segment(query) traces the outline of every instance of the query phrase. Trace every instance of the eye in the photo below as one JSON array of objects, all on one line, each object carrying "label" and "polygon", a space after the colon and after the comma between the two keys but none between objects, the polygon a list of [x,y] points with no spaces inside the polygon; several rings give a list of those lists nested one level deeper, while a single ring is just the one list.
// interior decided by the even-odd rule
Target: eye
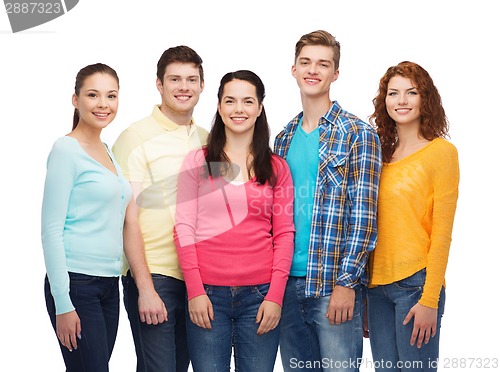
[{"label": "eye", "polygon": [[107,96],[109,97],[107,98],[113,99],[117,98],[117,95],[115,94],[111,94]]},{"label": "eye", "polygon": [[92,98],[98,97],[97,96],[97,94],[93,93],[89,93],[88,96]]},{"label": "eye", "polygon": [[247,99],[249,100],[246,100],[243,102],[247,105],[253,105],[255,101],[253,100]]},{"label": "eye", "polygon": [[418,92],[416,91],[411,91],[407,93],[410,95],[418,95]]},{"label": "eye", "polygon": [[193,84],[196,84],[197,83],[197,79],[195,78],[190,78],[188,81]]},{"label": "eye", "polygon": [[398,93],[394,92],[390,92],[386,95],[390,96],[394,96]]}]

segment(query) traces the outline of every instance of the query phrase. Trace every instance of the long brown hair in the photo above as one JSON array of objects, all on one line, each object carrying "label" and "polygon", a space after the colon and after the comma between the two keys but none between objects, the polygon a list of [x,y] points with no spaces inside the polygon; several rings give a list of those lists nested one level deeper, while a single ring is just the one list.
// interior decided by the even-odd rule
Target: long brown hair
[{"label": "long brown hair", "polygon": [[370,123],[376,126],[381,143],[383,162],[389,162],[394,152],[398,140],[395,122],[388,114],[385,101],[388,89],[388,84],[391,78],[397,75],[410,79],[417,89],[421,97],[421,103],[420,110],[421,114],[420,135],[424,138],[430,141],[438,137],[448,137],[449,124],[443,107],[440,95],[432,79],[427,71],[416,63],[405,61],[395,66],[390,66],[384,75],[380,80],[378,92],[376,96],[373,100],[374,110],[373,114],[369,117]]},{"label": "long brown hair", "polygon": [[[225,85],[233,80],[240,80],[248,82],[256,88],[257,99],[259,104],[262,105],[262,111],[256,121],[250,150],[254,160],[248,166],[249,177],[253,170],[257,181],[261,184],[268,182],[274,187],[275,181],[275,177],[272,165],[272,151],[269,145],[270,137],[270,130],[263,104],[265,93],[264,85],[260,78],[253,72],[248,70],[241,70],[233,72],[229,72],[222,77],[218,91],[218,102],[221,103]],[[222,164],[225,166],[212,167],[209,171],[214,177],[230,171],[230,162],[228,157],[224,150],[226,142],[225,126],[221,116],[217,109],[213,122],[212,127],[207,140],[206,155],[206,161],[209,166],[212,164]]]}]

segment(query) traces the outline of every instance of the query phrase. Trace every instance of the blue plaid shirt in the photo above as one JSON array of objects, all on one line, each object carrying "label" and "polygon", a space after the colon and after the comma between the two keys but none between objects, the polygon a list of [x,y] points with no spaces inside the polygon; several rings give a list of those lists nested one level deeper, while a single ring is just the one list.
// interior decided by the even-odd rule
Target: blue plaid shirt
[{"label": "blue plaid shirt", "polygon": [[[335,100],[330,109],[319,121],[319,165],[315,191],[306,281],[306,297],[323,297],[331,294],[335,284],[351,288],[367,284],[367,273],[365,269],[369,254],[375,247],[377,236],[377,205],[379,181],[382,164],[380,142],[375,129],[355,116],[342,109]],[[276,136],[274,148],[276,153],[286,159],[291,142],[304,113],[300,113]]]}]

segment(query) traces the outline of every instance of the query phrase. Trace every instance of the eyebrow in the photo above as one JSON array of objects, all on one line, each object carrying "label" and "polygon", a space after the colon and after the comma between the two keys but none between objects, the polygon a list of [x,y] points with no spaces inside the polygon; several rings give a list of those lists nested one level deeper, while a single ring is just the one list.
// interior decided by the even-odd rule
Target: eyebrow
[{"label": "eyebrow", "polygon": [[[170,74],[172,75],[167,75],[167,78],[182,78],[182,76],[177,74]],[[198,75],[191,75],[186,77],[187,78],[195,78],[199,79],[201,77]]]},{"label": "eyebrow", "polygon": [[[89,88],[91,89],[88,89],[84,92],[99,92],[98,90],[94,88]],[[108,91],[108,93],[115,92],[119,92],[116,90],[112,90]]]},{"label": "eyebrow", "polygon": [[[406,91],[415,90],[418,88],[414,87],[412,87],[405,90]],[[399,89],[393,88],[388,87],[388,90],[397,91],[399,91]]]},{"label": "eyebrow", "polygon": [[[258,100],[256,98],[251,96],[249,96],[241,98],[244,100],[252,99],[250,100],[256,100],[254,101]],[[231,99],[236,100],[236,98],[232,96],[227,95],[227,96],[222,97],[225,99]]]},{"label": "eyebrow", "polygon": [[[308,57],[301,57],[297,60],[302,61],[312,61],[312,59]],[[326,59],[319,59],[318,62],[334,63],[333,62],[333,61]]]}]

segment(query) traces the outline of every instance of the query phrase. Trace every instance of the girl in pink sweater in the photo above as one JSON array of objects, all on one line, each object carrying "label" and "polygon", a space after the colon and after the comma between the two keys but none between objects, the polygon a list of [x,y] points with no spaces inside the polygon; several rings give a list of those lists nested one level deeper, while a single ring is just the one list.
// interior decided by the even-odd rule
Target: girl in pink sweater
[{"label": "girl in pink sweater", "polygon": [[271,152],[269,145],[270,132],[263,104],[265,92],[263,83],[257,75],[247,69],[226,74],[222,79],[218,93],[218,107],[206,148],[188,153],[178,180],[178,196],[176,210],[175,239],[180,262],[188,292],[189,319],[187,325],[189,350],[194,371],[230,371],[231,353],[234,347],[234,362],[239,371],[272,371],[277,353],[282,300],[292,258],[294,230],[293,219],[293,189],[290,171],[285,161]]}]

